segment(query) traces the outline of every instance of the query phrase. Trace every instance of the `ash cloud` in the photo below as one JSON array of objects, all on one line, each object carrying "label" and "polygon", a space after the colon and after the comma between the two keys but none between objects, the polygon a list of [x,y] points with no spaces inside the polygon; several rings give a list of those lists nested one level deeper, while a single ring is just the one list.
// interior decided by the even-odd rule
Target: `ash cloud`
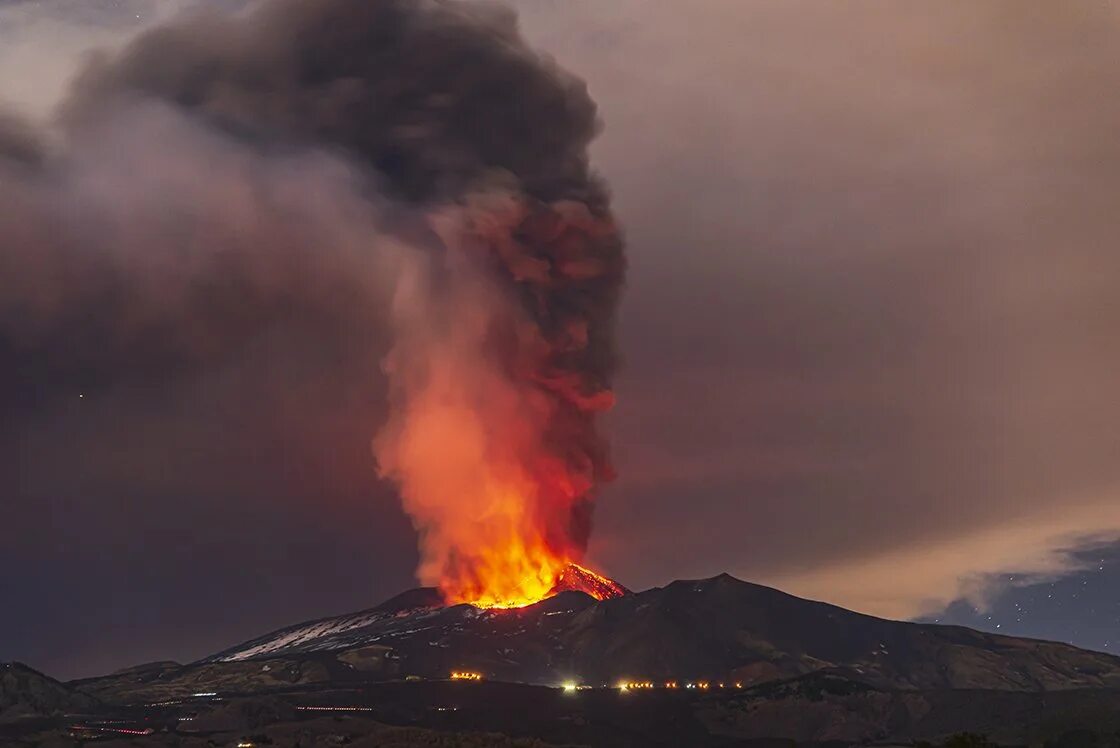
[{"label": "ash cloud", "polygon": [[[32,171],[17,169],[43,160],[45,142],[30,122],[9,113],[0,113],[0,155],[15,165],[4,174],[9,209],[5,214],[6,301],[37,326],[47,318],[112,313],[157,327],[177,316],[188,328],[213,306],[208,335],[230,326],[220,319],[236,299],[251,309],[299,299],[298,275],[264,267],[274,259],[281,266],[302,251],[307,269],[316,270],[310,236],[333,225],[384,237],[390,232],[372,225],[391,200],[422,206],[453,199],[504,176],[537,199],[577,198],[603,204],[605,194],[588,172],[586,147],[598,129],[595,108],[581,83],[519,43],[514,14],[498,5],[386,2],[268,3],[251,14],[197,8],[174,23],[147,32],[120,51],[102,53],[78,75],[60,108],[63,146],[56,158]],[[306,170],[306,213],[322,208],[352,215],[322,215],[319,225],[288,236],[282,214],[301,198],[293,192]],[[404,208],[394,210],[392,230],[422,246],[434,236]],[[210,195],[240,181],[228,209]],[[287,180],[290,195],[270,196],[266,190]],[[371,205],[368,218],[355,208],[365,195]],[[175,267],[171,255],[188,257],[187,267]],[[165,283],[197,286],[169,293]],[[331,266],[331,247],[318,251]],[[175,274],[198,274],[184,284]],[[206,255],[228,257],[207,265]],[[59,221],[59,232],[40,230]],[[142,277],[157,269],[163,277]],[[130,305],[148,309],[133,315]]]},{"label": "ash cloud", "polygon": [[[401,485],[406,507],[422,535],[421,579],[462,600],[495,593],[488,586],[536,576],[546,592],[564,563],[581,560],[588,539],[593,491],[613,474],[595,416],[614,403],[609,391],[615,361],[613,325],[624,268],[621,245],[602,185],[590,174],[587,149],[600,124],[585,85],[524,45],[513,13],[500,5],[393,0],[265,3],[244,16],[202,13],[141,36],[118,56],[95,63],[79,78],[62,114],[68,129],[88,127],[137,99],[160,101],[266,153],[315,143],[371,169],[384,193],[429,214],[424,223],[404,219],[401,229],[422,244],[440,246],[433,257],[418,259],[418,274],[432,276],[423,292],[397,305],[413,307],[395,318],[398,341],[389,364],[392,414],[374,446],[383,474]],[[477,441],[473,450],[450,450],[447,428]],[[509,588],[500,595],[523,598],[526,594]]]},{"label": "ash cloud", "polygon": [[208,123],[261,144],[329,144],[375,168],[395,195],[418,201],[459,196],[479,180],[499,170],[513,175],[528,193],[546,201],[560,198],[602,200],[602,192],[588,174],[587,146],[598,131],[597,111],[582,82],[531,50],[519,38],[515,15],[504,6],[479,3],[425,3],[412,0],[305,2],[284,1],[264,4],[241,18],[200,9],[178,23],[153,30],[131,44],[123,55],[93,65],[77,81],[73,98],[65,107],[67,119],[80,121],[117,106],[122,97],[139,96],[163,100],[203,118]]},{"label": "ash cloud", "polygon": [[[17,485],[10,522],[30,539],[49,537],[50,518],[79,491],[86,497],[77,511],[104,534],[117,535],[108,515],[142,527],[141,515],[186,512],[213,520],[203,539],[242,533],[258,558],[271,558],[250,516],[238,512],[227,528],[218,496],[273,492],[265,511],[308,523],[319,490],[327,502],[365,491],[382,518],[365,526],[395,524],[386,485],[377,483],[368,441],[388,416],[383,358],[406,333],[437,348],[450,339],[432,332],[476,311],[496,328],[458,352],[463,370],[484,371],[491,386],[545,401],[521,433],[540,453],[511,456],[544,486],[525,521],[544,525],[543,542],[579,557],[589,531],[591,488],[609,475],[605,443],[594,426],[613,372],[613,322],[623,265],[603,186],[590,171],[586,149],[600,126],[585,85],[524,45],[511,10],[485,3],[341,0],[319,3],[280,0],[241,10],[198,9],[122,44],[122,29],[109,23],[95,37],[113,42],[75,74],[55,119],[43,120],[43,101],[26,98],[34,124],[9,114],[0,119],[0,349],[8,427],[4,460]],[[361,553],[385,595],[407,582],[373,573],[398,544],[383,539]],[[397,284],[418,274],[429,286],[403,326]],[[296,572],[343,576],[351,565],[327,556]],[[481,206],[514,203],[522,212],[514,223],[490,220]],[[93,535],[76,539],[58,559],[98,553]],[[0,10],[36,29],[48,12],[6,8]],[[433,537],[434,519],[413,514],[423,537]],[[130,535],[117,541],[139,552],[147,541]],[[385,475],[407,484],[398,459]],[[391,407],[408,409],[399,383]],[[277,487],[268,481],[294,472],[300,477]],[[345,593],[363,605],[368,595],[354,587]],[[456,298],[478,306],[464,311],[447,302]],[[250,614],[239,622],[248,629],[261,625]],[[160,538],[175,531],[157,522]]]}]

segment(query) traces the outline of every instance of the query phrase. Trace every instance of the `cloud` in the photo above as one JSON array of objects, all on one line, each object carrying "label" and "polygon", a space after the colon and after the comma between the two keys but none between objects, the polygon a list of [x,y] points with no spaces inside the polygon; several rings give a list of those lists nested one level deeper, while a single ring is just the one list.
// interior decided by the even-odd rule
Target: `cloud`
[{"label": "cloud", "polygon": [[0,219],[0,294],[4,300],[0,328],[9,339],[35,346],[59,348],[76,330],[100,335],[97,349],[71,348],[68,355],[79,359],[85,350],[99,366],[124,370],[150,348],[190,358],[220,353],[296,312],[331,316],[348,327],[376,316],[378,305],[387,303],[395,272],[392,258],[401,254],[405,245],[380,227],[379,205],[369,199],[366,177],[360,168],[314,149],[277,156],[260,154],[157,103],[119,107],[112,115],[75,134],[66,153],[29,166],[24,160],[0,161],[0,197],[7,207]]},{"label": "cloud", "polygon": [[811,599],[844,600],[846,605],[859,611],[890,618],[911,618],[937,613],[960,598],[985,611],[993,594],[1005,589],[1007,576],[1014,576],[1020,585],[1035,584],[1086,569],[1086,562],[1076,549],[1091,549],[1120,538],[1120,506],[1113,495],[1107,500],[1074,505],[1074,509],[1015,519],[941,541],[916,541],[912,546],[826,566],[821,565],[768,578],[767,582]]},{"label": "cloud", "polygon": [[[1110,130],[1120,107],[1112,92],[1120,81],[1113,54],[1120,27],[1113,9],[1092,1],[1033,6],[1007,2],[963,4],[696,2],[687,7],[633,0],[610,4],[519,2],[529,34],[586,78],[607,125],[594,156],[611,184],[634,251],[621,331],[626,365],[613,422],[620,479],[604,501],[593,550],[608,569],[638,587],[730,569],[744,577],[797,584],[834,602],[910,616],[928,609],[906,580],[924,578],[938,601],[967,594],[978,576],[1009,568],[1061,570],[1061,550],[1078,537],[1114,532],[1120,521],[1098,501],[1120,480],[1112,446],[1120,439],[1120,410],[1109,394],[1120,359],[1112,341],[1120,316],[1112,286],[1120,271],[1110,200],[1120,189],[1120,147]],[[934,580],[919,548],[960,557]],[[816,585],[832,568],[859,572],[850,584]],[[999,552],[976,553],[988,538]]]},{"label": "cloud", "polygon": [[141,30],[163,22],[181,12],[205,3],[215,6],[220,0],[22,0],[1,0],[0,5],[0,106],[13,108],[37,120],[44,120],[65,93],[75,73],[93,52],[117,48]]}]

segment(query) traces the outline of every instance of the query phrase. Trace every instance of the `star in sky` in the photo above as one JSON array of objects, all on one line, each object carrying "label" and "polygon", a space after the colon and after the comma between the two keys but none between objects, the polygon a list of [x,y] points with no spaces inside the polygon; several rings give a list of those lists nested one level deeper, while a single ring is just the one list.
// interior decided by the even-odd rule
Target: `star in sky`
[{"label": "star in sky", "polygon": [[983,609],[963,600],[955,602],[944,611],[923,621],[966,626],[1002,634],[1060,641],[1089,649],[1109,652],[1120,651],[1120,576],[1120,542],[1074,554],[1080,570],[1059,580],[1038,580],[1010,574],[994,581],[995,593]]}]

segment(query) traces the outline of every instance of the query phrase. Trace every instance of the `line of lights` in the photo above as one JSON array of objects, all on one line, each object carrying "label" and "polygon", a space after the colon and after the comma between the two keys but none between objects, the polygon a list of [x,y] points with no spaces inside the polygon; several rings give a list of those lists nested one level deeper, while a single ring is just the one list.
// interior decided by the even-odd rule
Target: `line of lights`
[{"label": "line of lights", "polygon": [[[666,689],[671,690],[681,688],[679,681],[667,681],[663,683],[656,683],[649,681],[620,681],[616,687],[621,691],[627,691],[657,689]],[[705,690],[713,689],[713,684],[708,681],[698,681],[694,682],[685,682],[684,689]],[[716,683],[714,687],[718,689],[743,689],[742,682],[737,681],[730,684],[723,682]],[[565,690],[567,690],[567,684],[565,684]]]},{"label": "line of lights", "polygon": [[479,681],[483,680],[483,676],[479,673],[475,672],[461,671],[453,671],[450,675],[451,680]]},{"label": "line of lights", "polygon": [[[697,690],[708,690],[712,688],[721,689],[743,689],[743,682],[737,681],[732,683],[720,682],[714,685],[708,681],[687,682],[682,686],[680,682],[675,680],[658,683],[650,681],[621,681],[612,687],[624,692],[655,689],[672,690],[683,688]],[[571,681],[560,684],[560,689],[566,693],[572,693],[583,690],[590,690],[597,687],[581,684]],[[602,686],[602,688],[612,688],[609,686]]]},{"label": "line of lights", "polygon": [[654,688],[653,682],[647,681],[631,681],[627,682],[625,681],[618,684],[619,690],[624,691],[650,689]]},{"label": "line of lights", "polygon": [[154,733],[153,728],[136,729],[118,728],[94,726],[82,725],[73,725],[69,728],[74,731],[107,732],[130,735],[146,736]]}]

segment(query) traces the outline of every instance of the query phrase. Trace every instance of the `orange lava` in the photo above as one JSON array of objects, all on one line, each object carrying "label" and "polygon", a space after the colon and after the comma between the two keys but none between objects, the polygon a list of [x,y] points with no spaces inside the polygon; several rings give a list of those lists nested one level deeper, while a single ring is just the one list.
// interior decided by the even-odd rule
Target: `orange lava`
[{"label": "orange lava", "polygon": [[[491,580],[486,591],[474,596],[468,595],[460,599],[448,599],[449,603],[465,603],[488,609],[514,609],[534,604],[567,589],[577,589],[599,600],[626,594],[626,590],[611,580],[573,562],[563,562],[556,568],[556,559],[544,554],[538,560],[542,565],[521,579],[520,583],[510,586],[507,577],[498,576]],[[577,576],[581,579],[570,587],[564,581],[570,576]],[[493,593],[494,589],[506,589],[506,593]],[[559,571],[549,571],[555,568]]]},{"label": "orange lava", "polygon": [[[445,585],[445,595],[449,604],[467,603],[481,608],[500,609],[520,608],[536,603],[550,596],[557,580],[569,562],[565,559],[554,555],[544,545],[528,546],[514,538],[511,543],[505,546],[487,548],[485,553],[477,555],[473,560],[471,579],[464,584]],[[449,585],[454,592],[447,593]]]}]

